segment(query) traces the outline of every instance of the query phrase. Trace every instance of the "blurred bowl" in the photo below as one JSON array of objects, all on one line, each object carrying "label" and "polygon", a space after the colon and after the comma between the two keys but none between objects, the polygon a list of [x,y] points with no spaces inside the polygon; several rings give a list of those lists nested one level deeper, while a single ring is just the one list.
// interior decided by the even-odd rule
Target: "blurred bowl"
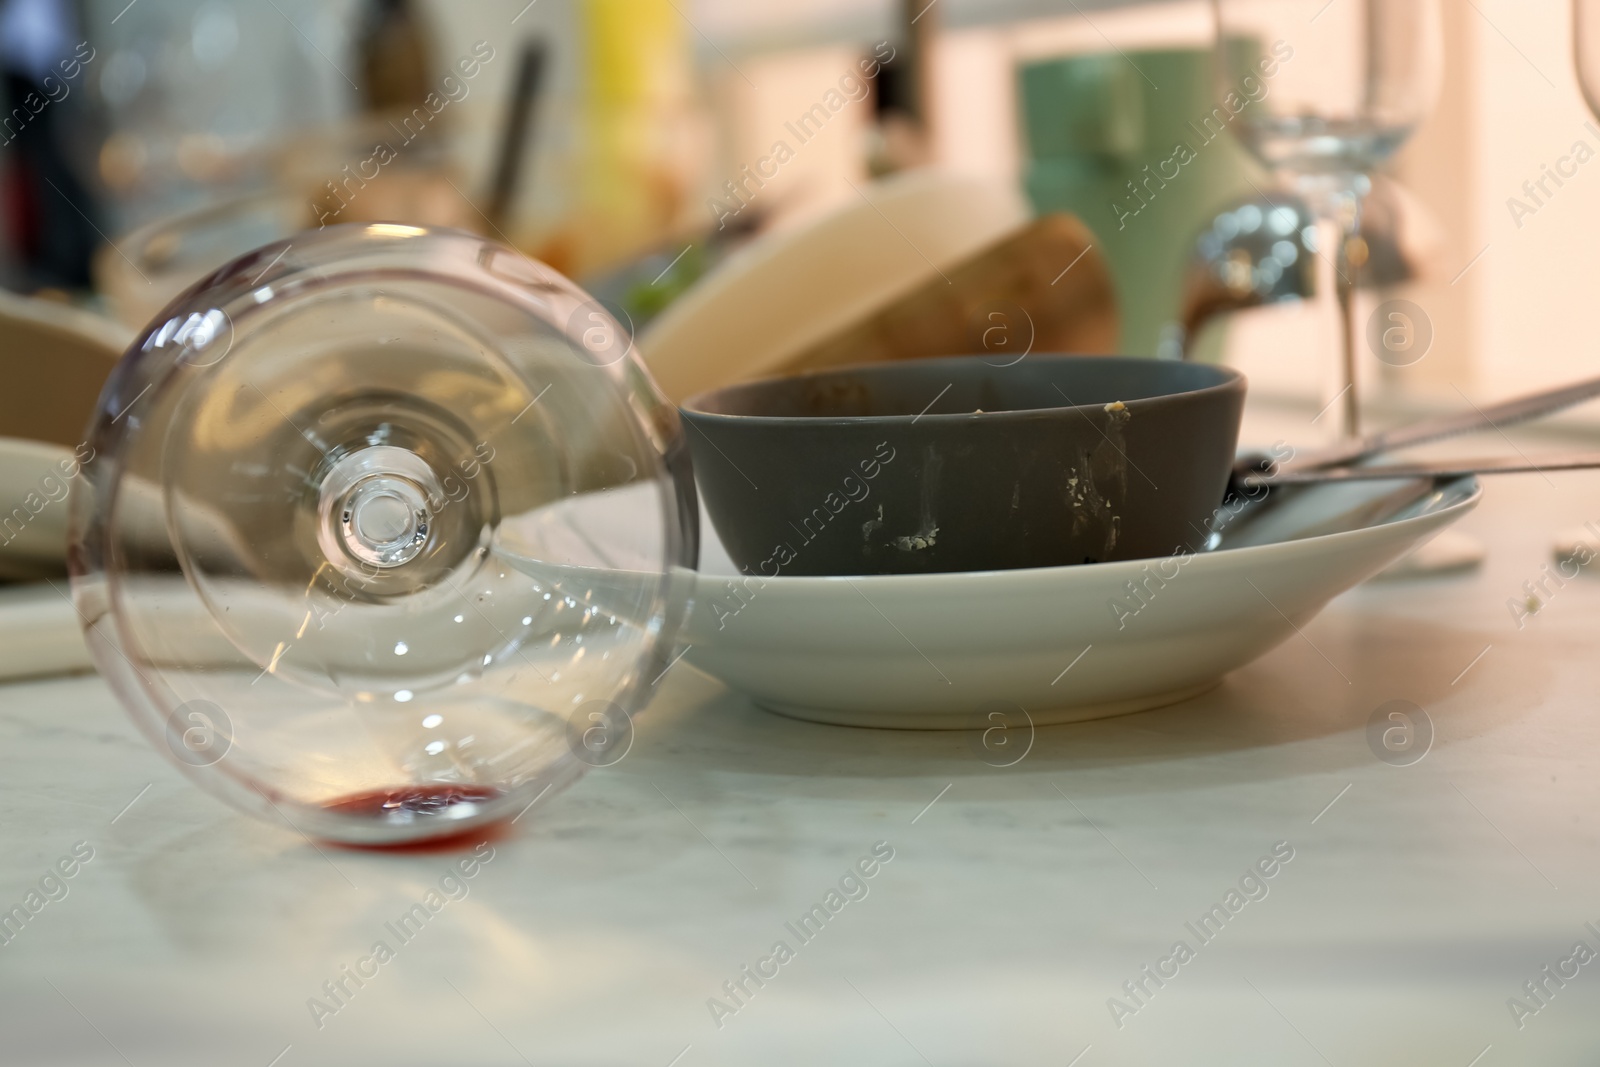
[{"label": "blurred bowl", "polygon": [[96,289],[108,300],[119,320],[132,329],[143,327],[177,296],[207,274],[244,252],[273,242],[315,225],[309,197],[283,191],[241,196],[154,220],[118,238],[116,245],[102,249],[94,264]]},{"label": "blurred bowl", "polygon": [[692,398],[683,407],[699,486],[718,534],[739,570],[756,576],[906,574],[1056,566],[1164,556],[1203,542],[1207,525],[1222,499],[1235,454],[1246,389],[1244,377],[1230,368],[1130,358],[1037,356],[1003,367],[979,357],[938,358],[852,368],[731,386]]},{"label": "blurred bowl", "polygon": [[94,264],[96,289],[106,297],[121,322],[134,329],[142,328],[183,292],[221,266],[254,249],[330,225],[353,222],[388,222],[405,225],[480,230],[484,223],[443,167],[393,166],[373,180],[337,186],[331,181],[243,195],[155,219],[119,238],[115,246],[102,249]]},{"label": "blurred bowl", "polygon": [[659,387],[673,402],[728,384],[782,372],[798,357],[880,311],[1025,225],[1030,213],[1016,190],[1004,183],[931,169],[908,171],[869,184],[835,210],[805,224],[764,234],[727,258],[657,317],[640,336],[640,349]]},{"label": "blurred bowl", "polygon": [[0,407],[0,436],[52,443],[71,449],[82,443],[101,388],[121,354],[133,339],[133,334],[97,314],[47,300],[20,296],[0,290]]}]

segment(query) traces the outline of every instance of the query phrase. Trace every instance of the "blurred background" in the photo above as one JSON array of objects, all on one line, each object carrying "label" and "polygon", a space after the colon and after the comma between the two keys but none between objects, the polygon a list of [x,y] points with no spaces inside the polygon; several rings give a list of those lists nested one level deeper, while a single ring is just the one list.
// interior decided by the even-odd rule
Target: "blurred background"
[{"label": "blurred background", "polygon": [[[640,328],[752,236],[802,229],[854,202],[874,179],[927,166],[1021,193],[1032,212],[1068,211],[1086,223],[1115,280],[1122,352],[1171,355],[1175,343],[1243,367],[1255,393],[1322,408],[1337,388],[1330,299],[1285,302],[1206,320],[1197,336],[1183,336],[1198,239],[1225,210],[1275,186],[1261,165],[1229,137],[1206,149],[1188,176],[1145,204],[1133,186],[1213,109],[1215,23],[1208,0],[912,0],[533,0],[0,0],[0,286],[137,328],[177,291],[234,254],[306,227],[352,221],[400,220],[460,226],[512,243],[621,305]],[[1600,148],[1575,72],[1568,5],[1476,0],[1443,6],[1444,87],[1374,193],[1372,214],[1406,264],[1357,293],[1359,323],[1388,300],[1408,299],[1425,319],[1432,343],[1409,365],[1360,353],[1360,390],[1376,411],[1453,404],[1594,373],[1588,303],[1600,270],[1589,236],[1600,231],[1600,167],[1582,167],[1536,204],[1524,189],[1584,142]]]}]

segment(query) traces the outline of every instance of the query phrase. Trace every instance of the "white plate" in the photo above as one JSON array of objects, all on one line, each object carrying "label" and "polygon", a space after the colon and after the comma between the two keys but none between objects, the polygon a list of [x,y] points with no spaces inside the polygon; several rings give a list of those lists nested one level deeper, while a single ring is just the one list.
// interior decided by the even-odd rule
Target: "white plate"
[{"label": "white plate", "polygon": [[686,659],[773,711],[808,720],[847,725],[924,729],[993,726],[997,709],[1009,724],[1077,721],[1149,709],[1197,695],[1296,633],[1335,596],[1370,577],[1473,509],[1481,495],[1476,480],[1466,479],[1438,489],[1417,481],[1318,486],[1300,490],[1227,535],[1218,549],[1184,558],[1011,571],[855,578],[791,577],[740,581],[708,524]]}]

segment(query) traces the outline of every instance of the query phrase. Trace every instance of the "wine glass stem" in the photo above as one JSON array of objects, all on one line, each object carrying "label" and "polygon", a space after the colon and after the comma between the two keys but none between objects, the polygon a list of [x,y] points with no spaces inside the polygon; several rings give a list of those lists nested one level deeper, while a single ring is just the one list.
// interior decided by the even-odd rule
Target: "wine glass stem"
[{"label": "wine glass stem", "polygon": [[1355,267],[1347,253],[1349,246],[1355,235],[1341,223],[1339,248],[1336,257],[1336,272],[1335,286],[1339,308],[1339,330],[1341,337],[1342,379],[1341,429],[1344,439],[1356,439],[1361,433],[1359,399],[1356,385],[1358,325],[1356,321],[1355,292],[1356,288]]},{"label": "wine glass stem", "polygon": [[1332,260],[1338,317],[1340,373],[1342,389],[1339,395],[1341,432],[1345,440],[1359,438],[1361,431],[1358,380],[1358,344],[1361,332],[1357,319],[1356,296],[1360,281],[1359,273],[1367,258],[1367,248],[1361,236],[1363,190],[1356,176],[1340,175],[1306,181],[1305,186],[1317,213],[1332,222],[1335,238]]}]

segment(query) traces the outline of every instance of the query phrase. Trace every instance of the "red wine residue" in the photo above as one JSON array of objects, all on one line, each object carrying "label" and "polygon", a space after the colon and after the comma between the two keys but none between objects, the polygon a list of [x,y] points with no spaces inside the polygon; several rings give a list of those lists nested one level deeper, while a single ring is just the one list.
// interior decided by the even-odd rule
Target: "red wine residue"
[{"label": "red wine residue", "polygon": [[359,793],[325,802],[323,806],[328,811],[343,815],[374,818],[393,823],[413,823],[424,819],[462,817],[464,813],[451,810],[461,805],[481,805],[501,797],[502,792],[497,788],[449,783],[434,783],[424,785]]},{"label": "red wine residue", "polygon": [[421,841],[351,847],[371,848],[387,851],[447,851],[480,843],[488,837],[497,837],[499,828],[477,824],[453,834],[447,828],[452,821],[469,818],[482,806],[503,796],[503,790],[491,787],[441,782],[358,793],[324,802],[323,809],[340,815],[371,819],[391,825],[421,826],[432,822],[442,834]]}]

